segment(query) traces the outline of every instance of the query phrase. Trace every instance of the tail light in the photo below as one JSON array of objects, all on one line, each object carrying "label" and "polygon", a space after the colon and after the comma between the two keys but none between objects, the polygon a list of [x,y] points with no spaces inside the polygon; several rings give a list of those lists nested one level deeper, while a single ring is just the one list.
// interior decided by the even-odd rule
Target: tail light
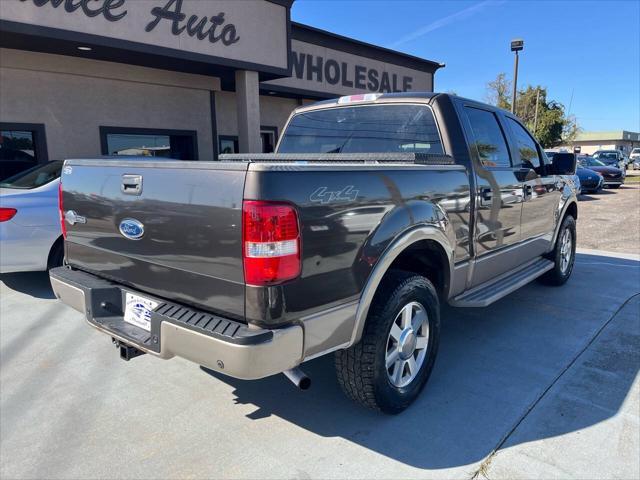
[{"label": "tail light", "polygon": [[243,257],[245,281],[247,284],[261,286],[277,284],[297,277],[301,273],[300,246],[300,232],[297,212],[293,206],[286,204],[258,201],[243,201]]},{"label": "tail light", "polygon": [[63,203],[63,199],[62,182],[59,183],[58,194],[59,217],[60,221],[61,229],[64,240],[67,238],[67,234],[65,221]]},{"label": "tail light", "polygon": [[17,211],[15,208],[10,208],[0,207],[0,222],[5,222],[10,220],[16,215]]}]

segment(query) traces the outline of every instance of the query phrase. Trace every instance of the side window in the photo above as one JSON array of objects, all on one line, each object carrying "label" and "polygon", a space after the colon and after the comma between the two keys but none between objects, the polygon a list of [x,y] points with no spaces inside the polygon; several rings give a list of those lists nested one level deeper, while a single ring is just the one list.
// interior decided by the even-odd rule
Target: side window
[{"label": "side window", "polygon": [[520,159],[520,163],[523,167],[537,169],[542,165],[542,162],[535,142],[531,136],[524,127],[514,120],[508,117],[507,119],[514,135],[516,141]]},{"label": "side window", "polygon": [[470,107],[464,107],[470,123],[473,137],[472,152],[475,148],[479,159],[483,166],[492,167],[510,167],[511,165],[509,152],[505,138],[501,128],[494,113],[488,111]]}]

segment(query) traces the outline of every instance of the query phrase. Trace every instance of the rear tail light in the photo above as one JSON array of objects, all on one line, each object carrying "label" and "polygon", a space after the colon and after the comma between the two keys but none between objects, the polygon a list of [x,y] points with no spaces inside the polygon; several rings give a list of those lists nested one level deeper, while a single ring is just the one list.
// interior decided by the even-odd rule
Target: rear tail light
[{"label": "rear tail light", "polygon": [[277,284],[297,277],[301,271],[300,232],[297,212],[293,206],[286,204],[258,201],[243,201],[243,257],[245,281],[249,285],[263,286]]},{"label": "rear tail light", "polygon": [[62,182],[59,183],[58,194],[59,217],[60,221],[61,229],[64,240],[67,238],[67,234],[65,221],[63,203],[63,199]]},{"label": "rear tail light", "polygon": [[10,208],[0,207],[0,222],[5,222],[10,220],[16,215],[17,211],[15,208]]}]

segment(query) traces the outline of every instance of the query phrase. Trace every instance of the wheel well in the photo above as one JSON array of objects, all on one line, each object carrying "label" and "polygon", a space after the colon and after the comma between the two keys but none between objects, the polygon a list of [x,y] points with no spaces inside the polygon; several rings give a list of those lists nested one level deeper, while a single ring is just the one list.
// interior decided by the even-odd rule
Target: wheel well
[{"label": "wheel well", "polygon": [[567,208],[565,215],[570,215],[575,219],[579,218],[578,217],[578,213],[577,204],[573,201]]},{"label": "wheel well", "polygon": [[442,246],[434,240],[421,240],[411,245],[402,252],[393,262],[388,270],[400,270],[415,273],[427,277],[435,287],[439,295],[443,295],[448,290],[450,278],[450,274],[448,258]]},{"label": "wheel well", "polygon": [[48,268],[50,266],[52,262],[52,258],[58,247],[63,245],[63,240],[64,242],[63,236],[59,236],[56,240],[51,247],[48,256],[47,260],[47,264]]}]

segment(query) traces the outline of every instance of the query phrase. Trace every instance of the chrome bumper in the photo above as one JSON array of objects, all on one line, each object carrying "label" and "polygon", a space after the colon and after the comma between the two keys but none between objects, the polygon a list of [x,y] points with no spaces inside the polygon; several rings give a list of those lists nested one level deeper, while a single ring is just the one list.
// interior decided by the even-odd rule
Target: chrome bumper
[{"label": "chrome bumper", "polygon": [[282,372],[301,364],[303,355],[303,328],[298,325],[272,330],[254,329],[240,323],[215,317],[218,322],[225,322],[224,332],[234,331],[234,335],[226,335],[190,325],[171,316],[158,313],[165,305],[204,314],[190,308],[164,302],[155,309],[151,316],[152,328],[151,332],[125,323],[118,309],[118,300],[125,290],[118,285],[86,273],[62,267],[50,271],[51,283],[56,297],[69,306],[84,314],[87,321],[93,327],[119,341],[160,358],[169,359],[175,356],[184,358],[223,374],[242,379],[258,379]]}]

